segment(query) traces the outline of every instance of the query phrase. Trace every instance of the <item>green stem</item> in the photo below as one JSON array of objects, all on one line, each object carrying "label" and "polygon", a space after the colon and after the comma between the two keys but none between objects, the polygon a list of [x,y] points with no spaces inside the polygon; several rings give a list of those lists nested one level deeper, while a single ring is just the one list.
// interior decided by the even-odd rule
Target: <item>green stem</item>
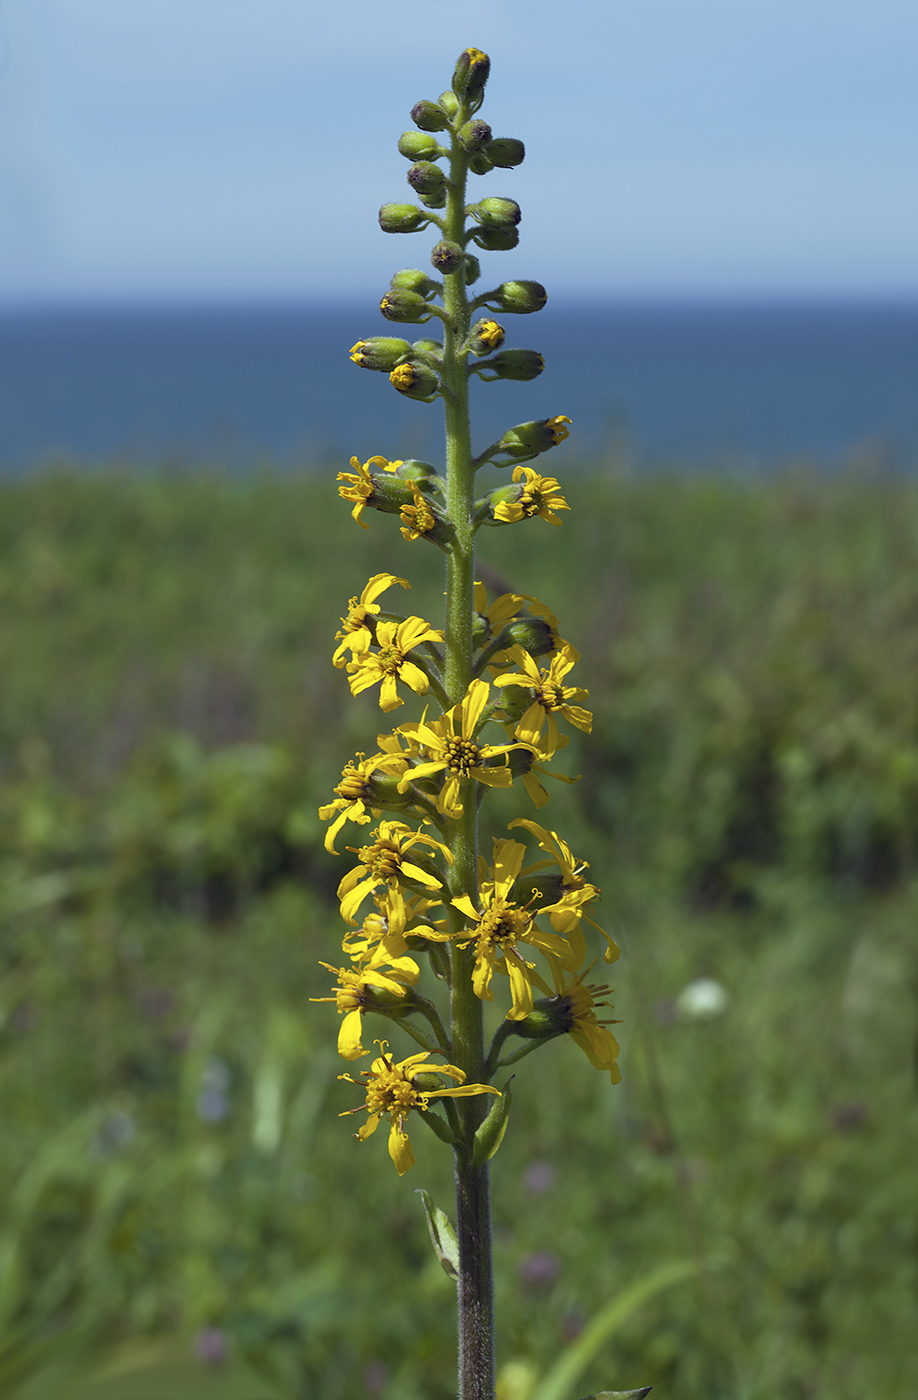
[{"label": "green stem", "polygon": [[[471,449],[467,355],[463,348],[469,334],[470,314],[464,267],[444,278],[443,304],[446,312],[442,374],[446,437],[447,509],[456,534],[447,562],[444,688],[451,706],[463,700],[473,676],[474,495],[475,475]],[[494,1400],[493,1299],[489,1181],[487,1166],[472,1167],[473,1136],[488,1108],[483,1094],[454,1101],[461,1128],[460,1144],[455,1153],[456,1225],[459,1254],[457,1297],[459,1344],[458,1400]],[[450,947],[452,969],[451,1034],[454,1061],[470,1083],[483,1083],[485,1064],[482,1004],[472,989],[473,948]],[[454,894],[467,894],[474,903],[478,893],[477,808],[469,783],[465,785],[462,815],[449,822],[449,844],[455,859],[450,884]],[[447,239],[463,245],[468,156],[454,134],[451,138],[450,185],[443,227]],[[462,915],[450,905],[448,926],[455,935],[463,930]],[[452,125],[457,132],[468,117],[466,104],[461,103]]]}]

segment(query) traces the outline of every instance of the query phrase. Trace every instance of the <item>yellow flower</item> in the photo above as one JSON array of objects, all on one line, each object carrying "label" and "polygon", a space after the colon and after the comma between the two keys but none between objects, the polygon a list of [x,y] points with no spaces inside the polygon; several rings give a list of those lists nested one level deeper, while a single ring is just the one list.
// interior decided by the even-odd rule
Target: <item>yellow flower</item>
[{"label": "yellow flower", "polygon": [[[618,1023],[614,1020],[599,1021],[595,1008],[609,1006],[608,1002],[597,999],[612,991],[608,986],[596,984],[584,985],[583,978],[587,973],[580,973],[568,979],[561,968],[553,959],[549,959],[551,966],[557,1001],[552,1010],[560,1022],[559,1029],[571,1035],[595,1068],[609,1072],[611,1084],[619,1084],[621,1077],[617,1062],[620,1047],[614,1035],[603,1027]],[[536,982],[550,995],[550,989],[537,977]]]},{"label": "yellow flower", "polygon": [[380,573],[371,577],[360,596],[349,599],[348,614],[341,619],[342,628],[334,637],[341,642],[332,657],[334,666],[339,669],[343,668],[346,660],[345,653],[349,649],[353,656],[362,654],[368,650],[374,638],[375,618],[380,612],[380,606],[375,602],[379,595],[396,582],[404,588],[410,588],[410,583],[405,579],[386,573]]},{"label": "yellow flower", "polygon": [[489,350],[495,350],[499,348],[505,337],[504,327],[492,319],[485,319],[480,322],[475,329],[479,338]]},{"label": "yellow flower", "polygon": [[604,961],[611,963],[620,958],[620,949],[604,930],[584,913],[585,907],[600,897],[601,890],[584,879],[582,872],[589,868],[587,862],[578,862],[567,843],[553,831],[549,832],[531,819],[516,818],[508,824],[510,828],[522,826],[536,836],[540,846],[549,856],[550,860],[540,862],[523,870],[521,880],[554,864],[559,866],[561,873],[557,892],[558,897],[553,903],[542,906],[540,912],[548,915],[554,929],[570,939],[583,917],[601,933],[607,944]]},{"label": "yellow flower", "polygon": [[[500,1094],[493,1086],[465,1083],[465,1073],[451,1064],[438,1065],[427,1060],[427,1052],[421,1051],[396,1064],[386,1052],[387,1042],[377,1040],[381,1053],[373,1062],[367,1075],[359,1080],[347,1074],[338,1077],[366,1089],[366,1103],[339,1116],[365,1109],[370,1116],[355,1136],[362,1142],[375,1132],[383,1117],[388,1117],[390,1124],[388,1150],[400,1177],[414,1165],[415,1157],[404,1126],[406,1117],[412,1110],[427,1111],[430,1098],[470,1096],[485,1093]],[[419,1076],[446,1075],[457,1083],[455,1088],[440,1088],[420,1087],[416,1082]]]},{"label": "yellow flower", "polygon": [[[390,929],[388,914],[388,887],[385,893],[374,896],[378,911],[366,916],[360,928],[346,929],[342,940],[343,950],[353,961],[359,962],[369,953],[379,948],[384,949],[388,957],[396,959],[407,954],[409,950],[403,931]],[[414,932],[417,920],[422,921],[417,931],[426,935],[426,914],[430,908],[442,905],[442,898],[431,899],[403,894],[404,926],[410,932]]]},{"label": "yellow flower", "polygon": [[[495,680],[497,686],[512,684],[530,689],[531,703],[516,727],[515,734],[518,739],[538,749],[544,757],[551,757],[565,742],[560,734],[555,716],[559,714],[584,732],[591,733],[592,715],[570,701],[588,697],[589,691],[563,685],[563,679],[576,662],[577,654],[566,644],[551,660],[548,669],[540,669],[535,660],[520,646],[511,647],[507,657],[522,667],[519,672],[506,673]],[[541,743],[541,734],[547,724],[547,743]]]},{"label": "yellow flower", "polygon": [[339,487],[339,496],[355,503],[352,512],[352,517],[363,529],[368,527],[360,518],[362,511],[370,502],[375,492],[375,486],[369,469],[373,467],[394,473],[402,464],[401,460],[390,462],[382,456],[374,456],[362,465],[357,457],[351,457],[350,466],[356,470],[352,473],[338,472],[336,480],[345,481],[352,484]]},{"label": "yellow flower", "polygon": [[428,892],[442,887],[443,882],[430,866],[422,867],[407,857],[414,846],[424,844],[439,851],[451,865],[453,858],[447,847],[434,838],[420,831],[414,832],[404,823],[384,820],[379,823],[373,843],[361,848],[352,848],[360,863],[341,880],[337,892],[344,921],[353,925],[357,910],[367,896],[382,887],[386,887],[386,914],[390,933],[400,934],[404,931],[408,910],[401,888],[402,883],[418,885]]},{"label": "yellow flower", "polygon": [[553,438],[553,445],[558,445],[569,437],[569,430],[566,425],[570,424],[572,420],[566,415],[558,415],[547,420],[545,426]]},{"label": "yellow flower", "polygon": [[556,526],[562,523],[552,511],[569,510],[569,506],[561,492],[556,478],[543,476],[528,466],[518,465],[513,472],[513,480],[518,482],[525,479],[525,485],[518,500],[514,502],[503,501],[494,508],[494,518],[506,522],[511,523],[537,515]]},{"label": "yellow flower", "polygon": [[[379,803],[381,793],[378,774],[399,779],[408,765],[408,759],[401,748],[398,737],[381,735],[378,740],[383,751],[368,759],[362,754],[356,755],[356,762],[349,760],[342,773],[342,780],[335,788],[336,797],[334,801],[319,808],[318,815],[323,822],[337,817],[326,834],[324,845],[328,852],[335,855],[334,839],[346,821],[366,825],[371,819],[370,813],[377,817],[382,809]],[[402,806],[397,801],[388,805]]]},{"label": "yellow flower", "polygon": [[361,1044],[361,1018],[369,1010],[382,1010],[406,996],[406,986],[416,984],[420,975],[419,966],[409,957],[391,958],[383,947],[379,946],[353,969],[337,968],[324,962],[319,964],[337,975],[339,985],[333,996],[309,998],[314,1002],[335,1001],[338,1013],[345,1017],[340,1028],[337,1045],[338,1053],[347,1060],[353,1060],[367,1053]]},{"label": "yellow flower", "polygon": [[[405,792],[414,782],[445,771],[445,782],[437,798],[437,809],[449,818],[457,817],[464,811],[458,796],[462,781],[472,780],[494,787],[510,787],[513,777],[506,761],[510,750],[527,747],[521,744],[497,745],[479,745],[475,737],[486,705],[490,688],[487,682],[473,679],[465,698],[436,721],[410,723],[400,726],[398,731],[428,751],[428,760],[407,770],[398,784],[399,792]],[[503,757],[503,765],[485,766],[490,759]]]},{"label": "yellow flower", "polygon": [[401,622],[379,621],[376,626],[376,643],[379,649],[375,652],[368,652],[354,658],[346,664],[352,694],[356,695],[377,683],[381,683],[380,708],[387,712],[404,703],[397,693],[397,681],[401,679],[418,694],[426,694],[429,688],[429,680],[424,671],[408,657],[408,652],[425,641],[443,641],[443,631],[433,629],[420,617],[412,616]]},{"label": "yellow flower", "polygon": [[[517,951],[517,943],[528,944],[568,965],[574,963],[574,955],[568,943],[558,935],[546,933],[536,926],[529,906],[521,906],[509,900],[509,893],[521,870],[526,847],[511,840],[495,840],[491,879],[483,883],[480,895],[481,910],[476,910],[467,893],[451,901],[468,919],[476,956],[472,977],[473,990],[480,999],[493,1000],[491,981],[496,966],[509,977],[513,1004],[507,1017],[514,1020],[523,1020],[532,1010],[532,968]],[[456,941],[461,943],[463,934]]]},{"label": "yellow flower", "polygon": [[413,497],[413,504],[400,507],[400,517],[403,523],[400,532],[405,539],[410,542],[428,534],[436,525],[436,517],[414,480],[409,482]]}]

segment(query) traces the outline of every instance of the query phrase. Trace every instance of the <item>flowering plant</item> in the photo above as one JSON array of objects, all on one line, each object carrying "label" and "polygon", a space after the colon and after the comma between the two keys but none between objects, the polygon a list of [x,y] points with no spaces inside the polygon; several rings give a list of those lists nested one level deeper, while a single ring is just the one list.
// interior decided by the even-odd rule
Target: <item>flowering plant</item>
[{"label": "flowering plant", "polygon": [[[546,290],[535,281],[507,281],[476,295],[480,251],[512,249],[518,243],[519,206],[502,196],[466,203],[467,177],[516,166],[525,158],[522,141],[497,137],[479,117],[491,63],[483,52],[473,47],[460,54],[449,91],[416,104],[397,148],[411,163],[406,177],[419,203],[387,203],[378,214],[384,232],[435,231],[432,270],[399,270],[381,301],[382,314],[396,325],[438,322],[443,340],[374,336],[354,344],[350,358],[360,366],[387,374],[397,393],[444,406],[446,468],[376,456],[339,474],[339,490],[362,529],[367,509],[397,515],[405,542],[430,542],[446,556],[446,600],[443,626],[394,610],[408,581],[389,572],[373,575],[343,617],[333,658],[355,695],[377,687],[382,712],[397,711],[412,693],[424,699],[423,713],[378,737],[378,752],[348,760],[332,801],[320,809],[330,853],[346,827],[376,825],[350,851],[357,861],[339,883],[344,959],[331,1000],[343,1017],[337,1049],[350,1062],[373,1053],[364,1042],[364,1018],[386,1017],[422,1048],[396,1064],[385,1039],[362,1077],[340,1076],[365,1090],[361,1142],[387,1119],[389,1154],[400,1176],[416,1163],[408,1125],[422,1121],[455,1153],[456,1227],[424,1195],[432,1241],[458,1292],[460,1400],[494,1400],[493,1303],[488,1166],[507,1128],[511,1097],[503,1070],[553,1039],[568,1033],[594,1066],[618,1083],[618,1044],[600,1013],[610,988],[587,980],[591,967],[583,925],[600,893],[562,836],[525,816],[509,825],[535,841],[543,856],[530,860],[525,840],[494,838],[489,860],[479,853],[478,813],[487,789],[520,786],[538,810],[550,800],[541,779],[550,765],[567,744],[569,726],[590,733],[586,691],[567,682],[579,658],[547,606],[529,595],[508,593],[491,601],[476,578],[475,537],[480,529],[519,525],[537,517],[556,527],[569,507],[557,480],[524,464],[567,439],[569,419],[564,414],[516,425],[477,455],[471,450],[469,380],[532,380],[544,369],[538,352],[503,348],[505,329],[494,315],[535,313],[546,304]],[[506,989],[506,1014],[490,1045],[485,1044],[483,1002],[493,1002],[496,988]],[[510,483],[476,494],[477,473],[486,466],[513,467]],[[448,995],[448,1012],[419,990],[422,960]],[[603,933],[605,962],[620,956],[614,941]]]}]

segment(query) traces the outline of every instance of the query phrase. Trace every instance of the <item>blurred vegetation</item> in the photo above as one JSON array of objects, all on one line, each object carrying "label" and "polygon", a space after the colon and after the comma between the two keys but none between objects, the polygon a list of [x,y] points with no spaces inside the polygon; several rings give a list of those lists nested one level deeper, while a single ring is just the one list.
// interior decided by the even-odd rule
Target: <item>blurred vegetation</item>
[{"label": "blurred vegetation", "polygon": [[[374,571],[409,575],[412,608],[435,620],[443,588],[439,557],[419,543],[406,549],[384,516],[357,531],[326,475],[56,472],[0,484],[0,918],[0,1076],[4,1129],[0,1154],[0,1395],[14,1400],[170,1400],[218,1393],[223,1399],[444,1400],[453,1393],[453,1287],[431,1254],[416,1186],[451,1211],[448,1153],[432,1137],[417,1141],[419,1165],[399,1182],[378,1140],[359,1146],[338,1113],[354,1103],[333,1048],[337,1025],[318,963],[338,947],[334,888],[347,866],[325,855],[317,811],[353,750],[371,747],[380,714],[368,697],[354,702],[329,659],[340,614]],[[914,1328],[918,1290],[918,947],[918,484],[881,476],[632,479],[584,469],[565,478],[574,512],[556,536],[540,521],[481,537],[481,575],[493,593],[509,586],[547,601],[583,657],[577,678],[592,689],[594,736],[565,752],[582,782],[557,792],[545,814],[588,860],[625,955],[616,967],[624,1083],[612,1091],[571,1043],[552,1044],[516,1076],[513,1124],[494,1167],[500,1352],[507,1400],[548,1400],[558,1356],[577,1364],[571,1395],[653,1383],[655,1394],[757,1400],[912,1400],[918,1389]],[[691,997],[703,977],[727,992],[719,1009]],[[520,813],[516,793],[492,804],[496,824]],[[594,1346],[586,1325],[618,1300]]]}]

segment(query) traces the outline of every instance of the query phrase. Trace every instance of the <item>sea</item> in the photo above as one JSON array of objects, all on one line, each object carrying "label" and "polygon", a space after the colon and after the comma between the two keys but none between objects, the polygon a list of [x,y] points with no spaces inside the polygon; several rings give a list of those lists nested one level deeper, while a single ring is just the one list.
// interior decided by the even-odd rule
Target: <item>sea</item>
[{"label": "sea", "polygon": [[[514,423],[564,413],[572,419],[568,462],[617,462],[639,470],[717,468],[763,470],[803,463],[830,470],[860,461],[906,471],[918,469],[918,304],[684,303],[610,303],[551,304],[539,315],[505,318],[507,344],[539,350],[545,357],[545,372],[530,384],[473,381],[474,446],[478,451]],[[293,470],[377,455],[442,462],[442,415],[438,406],[405,400],[390,385],[386,375],[357,368],[348,358],[353,343],[374,334],[403,334],[408,340],[435,333],[430,327],[394,327],[366,304],[67,307],[0,311],[0,473],[16,474],[49,464],[206,465],[241,470],[268,463]]]}]

